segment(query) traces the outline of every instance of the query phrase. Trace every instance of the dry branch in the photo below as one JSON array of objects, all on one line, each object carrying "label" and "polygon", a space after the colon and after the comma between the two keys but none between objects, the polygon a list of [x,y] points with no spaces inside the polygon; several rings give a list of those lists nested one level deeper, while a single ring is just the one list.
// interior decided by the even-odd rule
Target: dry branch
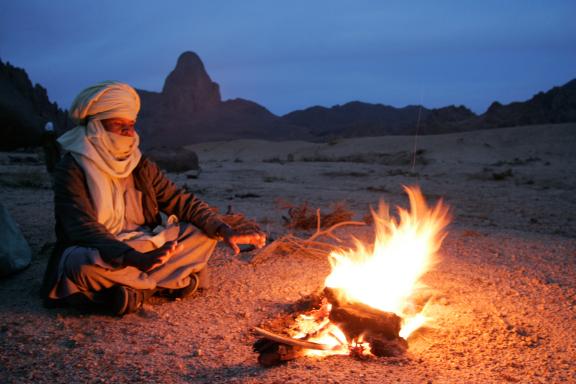
[{"label": "dry branch", "polygon": [[322,350],[330,350],[334,349],[332,346],[308,341],[299,339],[296,339],[271,332],[258,327],[253,327],[254,331],[261,336],[269,340],[277,342],[283,344],[303,348],[307,349]]},{"label": "dry branch", "polygon": [[365,222],[345,221],[337,223],[325,230],[321,230],[321,219],[320,212],[318,209],[317,214],[317,222],[316,231],[313,235],[306,239],[299,238],[291,234],[284,235],[266,247],[260,250],[252,259],[252,263],[255,264],[273,255],[284,255],[286,256],[296,254],[325,257],[331,251],[338,247],[335,244],[317,240],[323,236],[328,237],[340,243],[341,239],[334,235],[333,231],[341,227],[348,225],[365,225]]}]

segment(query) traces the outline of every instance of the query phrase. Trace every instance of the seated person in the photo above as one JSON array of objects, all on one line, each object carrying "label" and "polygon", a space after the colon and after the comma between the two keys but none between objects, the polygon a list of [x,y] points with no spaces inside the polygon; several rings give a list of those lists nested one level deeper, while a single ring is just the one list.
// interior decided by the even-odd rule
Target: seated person
[{"label": "seated person", "polygon": [[[220,238],[237,253],[239,244],[250,244],[262,248],[267,237],[261,232],[237,233],[221,220],[215,210],[192,194],[178,187],[165,176],[154,162],[142,155],[139,149],[139,138],[134,126],[140,107],[140,99],[135,90],[127,84],[107,81],[87,88],[78,95],[71,106],[70,115],[77,126],[57,139],[65,154],[54,172],[54,194],[57,243],[44,276],[43,291],[46,304],[73,303],[79,298],[106,305],[113,314],[122,315],[136,311],[149,296],[158,292],[174,297],[185,297],[207,284],[206,265]],[[168,218],[163,224],[161,212]]]}]

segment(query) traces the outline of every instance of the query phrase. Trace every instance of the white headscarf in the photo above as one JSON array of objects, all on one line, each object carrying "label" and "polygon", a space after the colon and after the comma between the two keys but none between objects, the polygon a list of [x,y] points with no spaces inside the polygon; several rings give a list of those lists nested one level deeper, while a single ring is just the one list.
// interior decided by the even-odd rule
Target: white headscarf
[{"label": "white headscarf", "polygon": [[112,234],[116,235],[122,231],[125,218],[124,181],[130,175],[141,159],[141,153],[138,147],[139,143],[139,136],[127,137],[107,132],[102,125],[101,120],[112,118],[123,118],[135,121],[140,108],[140,100],[138,95],[132,87],[121,82],[106,81],[90,87],[81,92],[73,102],[69,114],[73,120],[78,126],[61,136],[58,140],[64,150],[71,153],[78,162],[85,172],[90,193],[97,215],[97,221],[105,226]]}]

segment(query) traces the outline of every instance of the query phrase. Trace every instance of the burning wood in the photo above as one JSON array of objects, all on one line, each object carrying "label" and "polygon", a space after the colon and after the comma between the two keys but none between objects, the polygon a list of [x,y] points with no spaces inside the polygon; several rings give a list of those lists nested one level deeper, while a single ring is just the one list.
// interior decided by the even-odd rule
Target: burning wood
[{"label": "burning wood", "polygon": [[[404,353],[409,345],[399,335],[402,319],[394,313],[384,312],[359,303],[347,303],[343,305],[334,299],[334,291],[327,287],[324,291],[325,297],[320,306],[309,310],[299,315],[285,331],[290,332],[292,327],[298,327],[298,320],[305,318],[313,321],[320,326],[302,338],[288,337],[255,326],[254,331],[262,337],[254,343],[253,348],[259,355],[258,360],[261,365],[265,367],[275,366],[287,361],[313,354],[324,355],[348,353],[353,356],[363,358],[368,354],[380,357],[398,356]],[[309,338],[313,338],[334,326],[341,331],[343,335],[336,344],[326,344],[305,340]],[[338,335],[332,333],[330,337],[338,339]]]},{"label": "burning wood", "polygon": [[[259,332],[266,340],[259,340],[253,346],[260,354],[259,362],[268,367],[300,356],[346,354],[358,357],[375,356],[379,357],[394,356],[404,353],[408,346],[406,340],[411,333],[423,325],[427,319],[422,309],[415,310],[414,296],[422,291],[423,287],[420,278],[430,267],[445,235],[444,229],[449,221],[448,208],[440,202],[433,208],[428,207],[419,189],[414,187],[405,189],[410,199],[411,211],[398,208],[399,221],[390,217],[387,206],[382,203],[378,212],[373,212],[376,239],[371,247],[356,241],[356,249],[335,249],[328,255],[333,270],[326,280],[321,306],[299,315],[286,330],[290,337],[272,337],[264,332]],[[321,345],[327,348],[309,348],[304,345],[310,342],[315,346]]]},{"label": "burning wood", "polygon": [[382,311],[361,303],[343,303],[337,299],[338,295],[333,288],[326,287],[324,290],[327,300],[333,305],[329,315],[330,321],[338,327],[345,335],[349,344],[353,344],[361,340],[367,342],[369,346],[369,352],[378,357],[384,357],[397,356],[404,353],[408,346],[405,340],[399,336],[403,319],[394,313]]},{"label": "burning wood", "polygon": [[254,331],[263,337],[255,342],[253,347],[254,351],[259,353],[258,361],[262,366],[269,367],[274,366],[286,361],[295,359],[306,355],[305,349],[314,350],[332,350],[333,347],[326,345],[288,337],[280,335],[270,332],[255,326]]},{"label": "burning wood", "polygon": [[303,348],[280,343],[263,337],[255,342],[253,348],[255,352],[259,353],[258,362],[264,367],[271,367],[279,365],[287,361],[297,359],[295,358],[306,356]]},{"label": "burning wood", "polygon": [[275,341],[286,345],[308,349],[321,350],[330,350],[334,349],[333,347],[326,345],[307,341],[303,340],[290,338],[285,336],[275,334],[258,327],[254,327],[254,330],[261,335],[264,336],[266,340],[271,341]]},{"label": "burning wood", "polygon": [[390,339],[398,338],[401,326],[401,318],[397,315],[393,313],[377,310],[361,304],[354,304],[342,307],[333,307],[328,318],[343,331],[349,342],[359,339],[362,335]]}]

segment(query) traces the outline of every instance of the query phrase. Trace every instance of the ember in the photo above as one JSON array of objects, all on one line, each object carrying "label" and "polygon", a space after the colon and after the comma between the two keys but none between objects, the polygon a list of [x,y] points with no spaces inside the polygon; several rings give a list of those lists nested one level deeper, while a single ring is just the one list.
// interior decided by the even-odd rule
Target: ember
[{"label": "ember", "polygon": [[[370,356],[395,356],[403,353],[408,347],[407,340],[410,334],[427,322],[425,303],[417,304],[414,298],[422,293],[426,288],[420,280],[423,275],[435,262],[434,258],[446,234],[445,229],[449,221],[449,209],[440,201],[432,208],[428,207],[418,187],[405,187],[410,201],[410,211],[398,207],[398,220],[389,216],[388,206],[381,202],[378,212],[372,212],[375,229],[375,241],[371,247],[356,240],[354,249],[333,251],[328,255],[333,270],[326,279],[322,305],[298,316],[293,325],[286,330],[291,338],[273,338],[274,346],[263,347],[263,342],[256,342],[255,350],[260,353],[260,362],[267,366],[301,356],[324,356],[338,354],[349,354],[357,357]],[[306,346],[289,340],[295,340],[317,343]],[[270,341],[270,336],[258,332]]]}]

